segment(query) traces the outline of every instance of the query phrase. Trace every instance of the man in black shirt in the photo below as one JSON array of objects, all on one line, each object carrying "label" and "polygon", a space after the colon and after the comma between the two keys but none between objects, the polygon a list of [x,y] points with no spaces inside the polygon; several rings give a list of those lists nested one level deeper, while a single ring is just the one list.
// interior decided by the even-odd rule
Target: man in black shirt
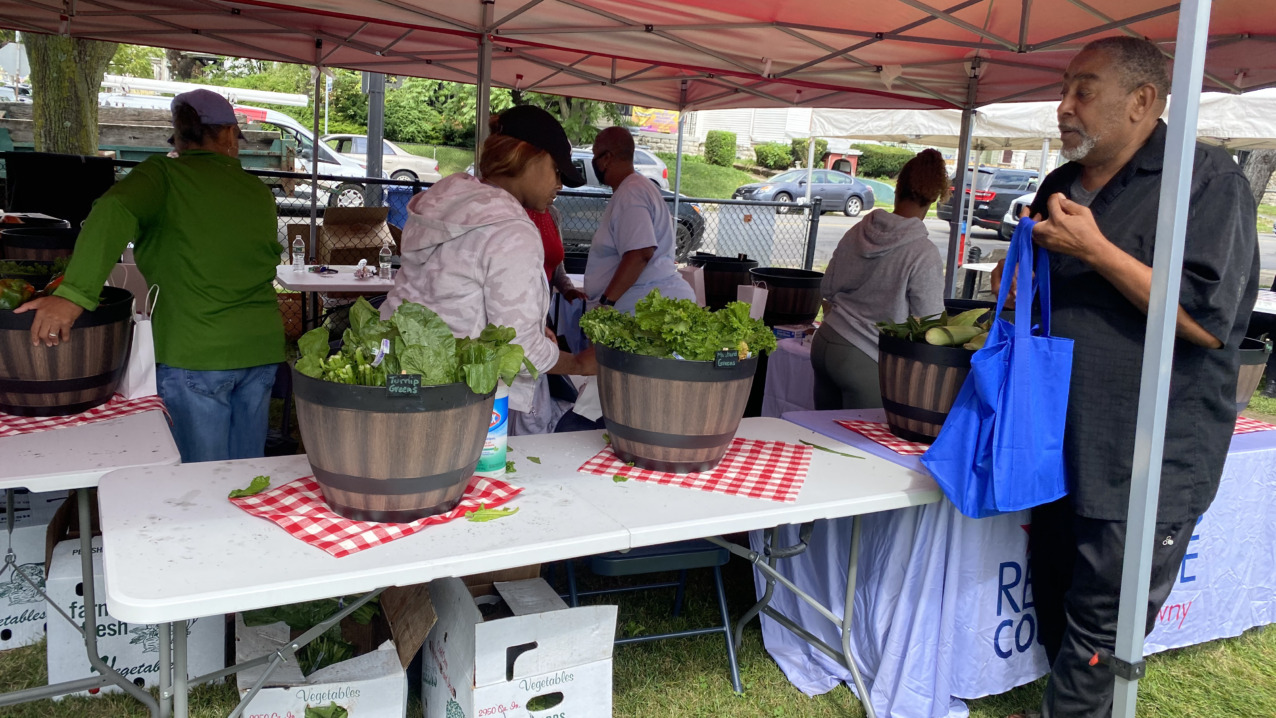
[{"label": "man in black shirt", "polygon": [[[1053,669],[1041,707],[1044,717],[1109,716],[1112,706],[1115,678],[1105,662],[1114,650],[1139,391],[1166,134],[1160,118],[1170,86],[1164,59],[1155,45],[1138,38],[1112,37],[1089,43],[1072,61],[1064,74],[1062,98],[1057,113],[1066,163],[1043,181],[1030,211],[1043,220],[1034,228],[1034,241],[1051,252],[1054,335],[1074,339],[1074,355],[1064,449],[1070,496],[1033,511],[1030,561],[1040,635]],[[1225,151],[1197,144],[1192,180],[1148,608],[1148,632],[1174,584],[1195,523],[1215,497],[1234,426],[1239,347],[1256,297],[1259,264],[1254,203],[1247,182]]]}]

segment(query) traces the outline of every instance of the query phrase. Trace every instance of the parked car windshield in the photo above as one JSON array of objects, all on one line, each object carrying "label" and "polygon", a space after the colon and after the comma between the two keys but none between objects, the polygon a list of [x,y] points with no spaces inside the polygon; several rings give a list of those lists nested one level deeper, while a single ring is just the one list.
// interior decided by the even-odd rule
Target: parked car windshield
[{"label": "parked car windshield", "polygon": [[807,170],[795,170],[783,173],[771,179],[772,182],[796,182],[805,178],[807,174]]}]

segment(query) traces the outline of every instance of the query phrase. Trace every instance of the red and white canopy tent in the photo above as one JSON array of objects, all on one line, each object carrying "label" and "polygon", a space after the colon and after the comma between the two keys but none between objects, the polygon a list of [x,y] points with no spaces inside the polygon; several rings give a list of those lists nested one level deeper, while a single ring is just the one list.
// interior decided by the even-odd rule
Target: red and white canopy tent
[{"label": "red and white canopy tent", "polygon": [[[1151,535],[1154,526],[1175,323],[1195,131],[1201,89],[1235,93],[1276,86],[1276,4],[1263,0],[1187,0],[1180,5],[1159,0],[944,0],[807,0],[355,0],[0,0],[0,25],[20,30],[475,83],[480,86],[479,128],[486,126],[488,84],[679,110],[743,107],[796,106],[881,109],[960,108],[964,150],[957,164],[966,166],[973,109],[998,102],[1053,99],[1062,70],[1082,42],[1119,32],[1152,38],[1173,59],[1176,102],[1171,111],[1163,183],[1141,394],[1128,535],[1137,538],[1127,548],[1116,656],[1132,665],[1141,661]],[[1133,715],[1137,681],[1119,677],[1115,714]],[[949,242],[950,287],[957,243]]]}]

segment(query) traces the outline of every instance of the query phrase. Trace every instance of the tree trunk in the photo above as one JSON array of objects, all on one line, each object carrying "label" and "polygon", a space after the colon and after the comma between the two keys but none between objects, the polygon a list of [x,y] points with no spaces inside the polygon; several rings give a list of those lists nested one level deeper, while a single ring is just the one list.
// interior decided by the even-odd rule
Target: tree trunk
[{"label": "tree trunk", "polygon": [[59,36],[24,33],[24,41],[30,62],[33,103],[33,120],[36,151],[83,155],[96,155],[98,148],[98,95],[105,71],[116,51],[117,44]]},{"label": "tree trunk", "polygon": [[1248,152],[1240,168],[1250,184],[1256,204],[1261,204],[1271,177],[1276,168],[1276,150],[1255,150]]}]

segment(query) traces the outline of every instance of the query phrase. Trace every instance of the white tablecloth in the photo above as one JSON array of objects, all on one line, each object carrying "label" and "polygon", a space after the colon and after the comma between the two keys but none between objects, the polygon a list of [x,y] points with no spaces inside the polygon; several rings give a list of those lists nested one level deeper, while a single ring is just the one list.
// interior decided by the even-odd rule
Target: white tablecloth
[{"label": "white tablecloth", "polygon": [[785,412],[810,410],[814,408],[814,375],[811,363],[811,345],[796,338],[779,340],[777,350],[769,355],[761,413],[767,417],[781,417]]},{"label": "white tablecloth", "polygon": [[[939,717],[968,715],[962,699],[1000,693],[1044,675],[1048,669],[1037,635],[1027,563],[1028,511],[974,521],[964,517],[947,501],[863,517],[853,649],[868,682],[878,715]],[[1237,635],[1254,626],[1276,622],[1276,431],[1234,437],[1219,494],[1193,536],[1177,583],[1145,645],[1149,653]],[[851,521],[818,521],[807,553],[779,564],[784,573],[817,598],[828,600],[843,595]],[[808,694],[822,693],[851,678],[846,670],[767,618],[763,619],[764,644],[793,684]],[[902,457],[833,423],[834,418],[881,416],[879,412],[802,412],[784,418],[907,467],[919,467],[918,457]],[[770,604],[835,646],[840,639],[834,626],[782,588]],[[779,540],[782,545],[796,542],[797,527],[785,527]],[[761,549],[760,531],[751,535],[754,550]]]}]

